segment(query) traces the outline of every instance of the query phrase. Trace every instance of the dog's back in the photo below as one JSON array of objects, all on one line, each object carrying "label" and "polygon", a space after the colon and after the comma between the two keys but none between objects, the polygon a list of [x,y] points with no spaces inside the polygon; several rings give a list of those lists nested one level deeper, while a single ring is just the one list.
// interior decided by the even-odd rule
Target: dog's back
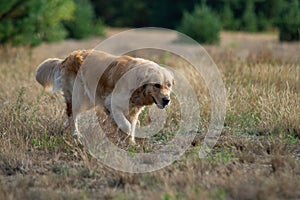
[{"label": "dog's back", "polygon": [[[63,95],[65,99],[66,107],[66,112],[69,117],[72,116],[72,101],[74,89],[74,84],[76,88],[77,87],[75,91],[81,96],[87,95],[92,104],[96,102],[93,101],[96,100],[95,91],[96,88],[103,88],[98,86],[98,81],[106,90],[110,87],[107,83],[111,81],[106,80],[101,82],[100,79],[104,73],[104,77],[109,77],[108,75],[111,68],[116,63],[118,63],[118,57],[108,54],[104,52],[92,50],[78,50],[80,51],[75,51],[68,55],[65,59],[53,58],[48,59],[42,62],[38,67],[36,71],[36,80],[46,89],[52,91],[54,93],[59,90],[63,92]],[[87,98],[85,97],[75,97],[75,110],[80,110],[79,106],[84,106],[81,101],[84,101],[81,99],[79,101],[77,106],[76,99],[78,98]],[[79,84],[75,84],[75,81],[78,76]],[[81,88],[81,82],[84,87],[85,88]],[[80,89],[85,91],[79,91]],[[101,96],[101,92],[98,94]]]}]

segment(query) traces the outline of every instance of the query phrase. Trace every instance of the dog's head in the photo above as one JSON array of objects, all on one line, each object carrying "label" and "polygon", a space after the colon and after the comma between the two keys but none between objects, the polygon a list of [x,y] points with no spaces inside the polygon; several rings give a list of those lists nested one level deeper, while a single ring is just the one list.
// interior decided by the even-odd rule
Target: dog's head
[{"label": "dog's head", "polygon": [[174,86],[174,77],[171,71],[167,70],[166,68],[160,67],[158,68],[153,70],[149,70],[148,73],[148,79],[149,77],[148,83],[144,85],[146,97],[151,101],[156,104],[158,108],[162,109],[170,103],[170,96],[172,89],[173,84]]}]

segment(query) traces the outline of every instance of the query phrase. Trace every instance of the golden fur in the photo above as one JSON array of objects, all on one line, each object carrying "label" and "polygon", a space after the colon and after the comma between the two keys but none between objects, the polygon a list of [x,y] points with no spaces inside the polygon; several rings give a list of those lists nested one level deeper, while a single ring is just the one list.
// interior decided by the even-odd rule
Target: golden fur
[{"label": "golden fur", "polygon": [[63,93],[66,104],[66,112],[70,120],[80,113],[96,106],[100,106],[104,107],[108,110],[120,129],[131,136],[133,143],[136,124],[140,113],[144,106],[155,104],[162,110],[169,103],[171,90],[174,80],[172,73],[168,70],[151,61],[139,58],[135,58],[128,56],[114,56],[105,52],[90,50],[73,51],[66,59],[51,58],[46,60],[39,65],[36,72],[36,80],[46,88],[52,86],[52,93],[60,89]]}]

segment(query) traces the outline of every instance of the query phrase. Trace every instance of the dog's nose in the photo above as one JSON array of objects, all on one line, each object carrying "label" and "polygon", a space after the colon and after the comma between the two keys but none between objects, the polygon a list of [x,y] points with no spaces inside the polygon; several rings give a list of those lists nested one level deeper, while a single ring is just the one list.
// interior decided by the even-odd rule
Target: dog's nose
[{"label": "dog's nose", "polygon": [[170,98],[166,97],[163,97],[162,100],[164,105],[166,105],[170,102]]}]

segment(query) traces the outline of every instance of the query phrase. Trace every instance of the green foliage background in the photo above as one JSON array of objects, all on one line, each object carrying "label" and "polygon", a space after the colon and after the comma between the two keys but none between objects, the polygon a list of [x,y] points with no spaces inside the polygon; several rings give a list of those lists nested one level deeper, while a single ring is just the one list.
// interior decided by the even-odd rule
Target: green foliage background
[{"label": "green foliage background", "polygon": [[68,20],[72,18],[75,7],[74,1],[70,0],[29,0],[25,1],[11,0],[3,0],[0,4],[0,43],[10,42],[15,45],[19,44],[23,44],[36,45],[44,41],[54,41],[66,37],[67,33],[62,23],[62,20]]},{"label": "green foliage background", "polygon": [[[104,0],[92,0],[97,15],[103,18],[104,22],[110,26],[127,27],[140,27],[147,26],[162,27],[174,29],[182,22],[182,18],[188,13],[192,13],[195,7],[200,5],[205,4],[214,12],[216,17],[218,17],[224,30],[253,32],[266,31],[274,31],[275,28],[279,29],[280,35],[280,39],[289,41],[300,40],[299,27],[300,29],[300,9],[299,5],[300,0],[191,0],[187,1],[179,0],[150,0],[132,0],[124,1],[112,0],[108,1]],[[196,29],[196,27],[190,27],[190,29]],[[298,5],[294,3],[298,1]],[[194,31],[190,35],[194,35]]]},{"label": "green foliage background", "polygon": [[[13,45],[28,45],[32,46],[37,45],[44,41],[48,42],[61,40],[67,37],[80,39],[95,35],[103,35],[105,26],[104,25],[120,27],[143,27],[147,26],[162,27],[174,29],[181,27],[180,30],[186,29],[185,33],[198,39],[198,35],[208,33],[196,33],[207,29],[212,30],[218,30],[217,26],[220,22],[223,30],[244,31],[251,32],[279,30],[279,39],[283,41],[300,41],[300,0],[191,0],[187,1],[179,0],[129,0],[125,1],[113,0],[30,0],[0,0],[0,44],[9,43]],[[204,4],[210,9],[208,16],[195,12],[196,7]],[[207,43],[212,43],[211,38],[203,39],[198,40]],[[216,26],[213,22],[217,22]]]},{"label": "green foliage background", "polygon": [[285,2],[282,9],[276,22],[276,24],[279,29],[279,39],[282,41],[289,41],[300,40],[300,2],[297,0],[293,0],[289,3]]},{"label": "green foliage background", "polygon": [[70,20],[65,21],[64,24],[69,33],[68,36],[72,38],[81,39],[94,35],[103,35],[104,27],[104,25],[101,19],[96,19],[96,18],[93,7],[89,0],[74,0],[76,6],[73,18]]},{"label": "green foliage background", "polygon": [[96,27],[96,19],[92,6],[88,0],[50,0],[52,1],[44,0],[28,0],[24,1],[16,0],[0,0],[0,43],[10,43],[13,45],[28,45],[32,46],[40,44],[43,41],[51,42],[61,40],[67,37],[67,36],[77,38],[84,38],[93,34],[103,34],[103,25],[99,19]]},{"label": "green foliage background", "polygon": [[194,10],[191,14],[187,12],[185,12],[182,20],[179,27],[178,28],[179,31],[188,35],[197,41],[201,43],[206,43],[211,44],[218,43],[219,41],[219,33],[221,29],[221,25],[219,21],[217,16],[212,12],[210,8],[204,4],[200,6],[196,6]]}]

